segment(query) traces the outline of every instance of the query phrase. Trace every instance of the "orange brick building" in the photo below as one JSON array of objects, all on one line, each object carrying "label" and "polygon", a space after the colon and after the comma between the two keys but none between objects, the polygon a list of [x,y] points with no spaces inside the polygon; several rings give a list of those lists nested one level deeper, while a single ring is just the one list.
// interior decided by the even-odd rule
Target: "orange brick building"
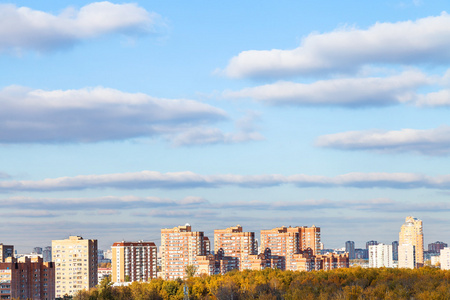
[{"label": "orange brick building", "polygon": [[53,262],[43,262],[43,259],[39,257],[35,257],[31,258],[25,257],[17,259],[17,260],[11,257],[0,263],[0,299],[16,299],[51,300],[55,299],[55,270]]}]

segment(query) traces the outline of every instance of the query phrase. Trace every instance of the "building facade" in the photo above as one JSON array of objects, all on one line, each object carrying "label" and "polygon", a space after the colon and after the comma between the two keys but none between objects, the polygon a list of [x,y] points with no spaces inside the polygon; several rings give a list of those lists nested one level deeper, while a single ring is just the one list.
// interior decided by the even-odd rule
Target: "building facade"
[{"label": "building facade", "polygon": [[443,242],[437,241],[436,242],[428,244],[428,252],[435,253],[440,253],[441,249],[445,249],[443,248],[448,247],[448,244]]},{"label": "building facade", "polygon": [[55,299],[55,270],[53,262],[43,262],[43,259],[39,257],[32,258],[24,257],[17,260],[12,257],[8,257],[5,261],[0,263],[0,299],[22,299],[45,300],[51,300]]},{"label": "building facade", "polygon": [[355,245],[354,241],[346,241],[345,246],[345,252],[349,254],[349,259],[355,259]]},{"label": "building facade", "polygon": [[415,246],[411,244],[400,244],[398,248],[398,267],[401,268],[405,268],[414,269],[416,266],[416,259]]},{"label": "building facade", "polygon": [[127,242],[123,241],[114,243],[112,247],[112,282],[142,281],[146,281],[157,277],[157,248],[154,242],[145,242],[141,241],[137,242]]},{"label": "building facade", "polygon": [[[419,267],[423,266],[424,260],[424,244],[423,229],[423,225],[422,221],[414,217],[408,216],[405,221],[401,228],[399,235],[399,245],[410,245],[414,246],[415,258],[415,267]],[[399,262],[400,260],[400,249],[399,251]]]},{"label": "building facade", "polygon": [[193,232],[190,224],[185,224],[187,225],[175,227],[170,229],[161,229],[161,277],[165,279],[185,278],[186,274],[185,269],[187,265],[193,265],[198,267],[197,256],[204,256],[208,254],[206,250],[206,245],[203,232]]},{"label": "building facade", "polygon": [[68,239],[52,241],[52,259],[55,264],[55,294],[57,298],[62,297],[65,295],[73,296],[78,290],[89,289],[97,285],[98,274],[97,240],[91,239],[84,239],[79,236],[70,236]]},{"label": "building facade", "polygon": [[230,271],[234,269],[243,270],[252,268],[252,264],[249,257],[251,255],[257,255],[257,250],[255,236],[255,232],[244,232],[241,226],[237,225],[238,226],[222,229],[214,230],[214,250],[218,251],[222,249],[224,258],[229,261],[227,271]]},{"label": "building facade", "polygon": [[443,248],[445,249],[441,249],[440,254],[440,265],[442,270],[450,270],[450,248],[448,247]]},{"label": "building facade", "polygon": [[379,268],[383,267],[392,268],[393,266],[393,262],[392,245],[387,245],[380,243],[380,244],[369,246],[369,267],[372,268]]},{"label": "building facade", "polygon": [[1,242],[0,245],[0,262],[5,262],[8,257],[14,257],[14,246],[12,245],[3,245]]}]

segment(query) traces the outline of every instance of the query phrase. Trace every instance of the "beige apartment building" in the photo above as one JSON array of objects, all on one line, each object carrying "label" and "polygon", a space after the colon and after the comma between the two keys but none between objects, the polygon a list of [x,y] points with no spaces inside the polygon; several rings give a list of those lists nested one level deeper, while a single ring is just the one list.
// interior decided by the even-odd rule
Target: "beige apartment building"
[{"label": "beige apartment building", "polygon": [[141,281],[147,281],[157,277],[157,248],[154,242],[145,242],[141,241],[137,242],[127,242],[123,241],[121,242],[117,242],[112,245],[112,282]]},{"label": "beige apartment building", "polygon": [[97,261],[97,240],[91,239],[84,239],[79,236],[70,236],[68,239],[52,241],[52,259],[55,264],[55,294],[57,298],[66,295],[73,296],[77,291],[85,289],[87,290],[97,285],[97,272],[98,268]]},{"label": "beige apartment building", "polygon": [[214,230],[214,249],[217,253],[222,248],[224,257],[231,261],[228,265],[229,271],[233,269],[243,270],[248,269],[252,269],[252,264],[249,257],[251,255],[258,255],[254,232],[243,232],[242,226],[238,225],[236,226],[223,229]]},{"label": "beige apartment building", "polygon": [[9,257],[14,257],[14,246],[12,245],[3,245],[1,242],[0,244],[0,262],[5,262],[5,260]]},{"label": "beige apartment building", "polygon": [[[424,248],[423,227],[422,220],[409,216],[408,216],[405,221],[401,228],[399,235],[399,267],[400,265],[400,246],[409,245],[414,246],[415,260],[415,267],[419,267],[423,266],[424,260]],[[402,249],[406,249],[409,251],[411,249],[403,247]]]},{"label": "beige apartment building", "polygon": [[185,270],[186,266],[191,265],[198,266],[197,256],[203,256],[207,255],[207,246],[209,243],[209,239],[205,239],[204,232],[193,232],[190,224],[169,229],[161,229],[161,277],[165,279],[185,278],[186,274]]}]

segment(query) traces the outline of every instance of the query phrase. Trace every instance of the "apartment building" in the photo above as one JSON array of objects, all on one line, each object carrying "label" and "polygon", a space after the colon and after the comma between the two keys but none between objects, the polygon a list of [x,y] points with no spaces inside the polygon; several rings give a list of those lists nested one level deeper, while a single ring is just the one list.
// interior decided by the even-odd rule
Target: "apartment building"
[{"label": "apartment building", "polygon": [[228,265],[229,271],[233,269],[243,270],[252,268],[252,263],[250,262],[249,255],[257,255],[257,250],[255,236],[255,232],[244,232],[242,226],[239,225],[223,229],[214,230],[214,247],[215,251],[222,249],[224,257],[231,261]]},{"label": "apartment building", "polygon": [[378,244],[369,246],[369,268],[379,268],[383,267],[392,268],[393,266],[393,262],[392,245],[387,245],[380,243]]},{"label": "apartment building", "polygon": [[414,245],[410,244],[400,244],[398,248],[398,267],[401,268],[405,268],[414,269],[416,266],[416,248]]},{"label": "apartment building", "polygon": [[446,247],[440,250],[440,261],[441,269],[444,270],[450,270],[450,247]]},{"label": "apartment building", "polygon": [[12,257],[8,257],[4,262],[0,262],[0,299],[22,299],[45,300],[51,300],[55,299],[55,288],[54,283],[55,277],[55,270],[53,262],[43,262],[43,258],[37,257],[31,258],[27,257],[23,257],[17,260]]},{"label": "apartment building", "polygon": [[127,242],[123,241],[121,242],[117,242],[112,245],[112,282],[141,281],[146,281],[157,277],[157,248],[154,242],[149,242],[140,241],[136,242]]},{"label": "apartment building", "polygon": [[[423,226],[422,221],[414,217],[408,216],[405,221],[405,223],[401,226],[401,230],[399,234],[399,245],[410,245],[414,246],[415,258],[415,267],[419,267],[423,266],[424,260],[424,247]],[[399,251],[399,265],[400,263],[400,249]]]},{"label": "apartment building", "polygon": [[79,236],[70,236],[68,239],[52,241],[52,259],[55,264],[55,294],[57,298],[66,295],[73,296],[78,290],[89,289],[96,286],[98,277],[97,250],[97,240],[93,239],[84,239]]},{"label": "apartment building", "polygon": [[187,265],[191,265],[198,266],[197,256],[203,256],[207,255],[207,246],[209,240],[206,240],[203,232],[193,232],[190,224],[185,224],[187,225],[175,227],[170,229],[161,229],[161,277],[165,279],[185,278],[186,274],[185,269]]},{"label": "apartment building", "polygon": [[3,245],[1,242],[0,244],[0,262],[5,262],[5,260],[9,257],[14,257],[14,246],[12,245]]}]

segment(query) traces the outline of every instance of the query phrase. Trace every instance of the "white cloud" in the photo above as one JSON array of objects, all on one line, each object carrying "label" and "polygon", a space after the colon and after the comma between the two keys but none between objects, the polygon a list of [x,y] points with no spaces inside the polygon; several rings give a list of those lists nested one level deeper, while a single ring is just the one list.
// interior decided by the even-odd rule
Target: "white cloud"
[{"label": "white cloud", "polygon": [[446,155],[450,154],[450,126],[442,126],[435,129],[422,130],[410,129],[404,129],[396,131],[383,131],[379,130],[365,131],[354,131],[325,135],[318,138],[316,142],[316,146],[347,150],[370,150],[382,152],[414,152],[426,155]]},{"label": "white cloud", "polygon": [[280,77],[296,75],[304,75],[322,73],[337,73],[354,71],[367,64],[441,64],[450,63],[450,16],[444,12],[438,16],[432,16],[416,20],[392,23],[377,23],[367,29],[343,28],[324,34],[313,33],[306,37],[298,48],[291,50],[283,50],[277,49],[260,51],[256,50],[244,51],[231,59],[224,72],[229,76],[237,78],[248,77]]},{"label": "white cloud", "polygon": [[445,89],[435,92],[433,92],[422,95],[419,95],[416,104],[419,106],[441,107],[440,106],[446,107],[450,106],[450,89]]},{"label": "white cloud", "polygon": [[263,102],[275,105],[329,105],[352,106],[389,105],[415,100],[416,96],[414,91],[419,87],[427,84],[431,81],[423,74],[416,71],[407,71],[395,76],[383,78],[345,78],[325,80],[321,80],[310,84],[306,84],[290,82],[282,82],[249,88],[234,92],[232,91],[227,91],[223,93],[223,97],[240,98],[251,98]]},{"label": "white cloud", "polygon": [[434,177],[411,173],[350,173],[331,177],[314,175],[298,174],[288,176],[276,174],[254,175],[237,175],[233,174],[203,175],[190,172],[179,172],[163,173],[152,171],[141,171],[143,172],[94,175],[82,175],[71,177],[48,178],[43,180],[26,180],[22,181],[16,180],[6,180],[0,181],[0,192],[7,193],[28,191],[29,192],[47,192],[92,189],[112,188],[125,190],[146,189],[181,189],[204,188],[217,188],[227,186],[232,186],[246,188],[264,188],[289,184],[302,188],[307,187],[342,187],[365,188],[383,188],[406,189],[426,188],[433,189],[450,189],[450,175],[443,175]]},{"label": "white cloud", "polygon": [[113,140],[120,140],[138,137],[147,137],[157,135],[168,135],[168,139],[176,133],[188,131],[204,124],[226,119],[226,113],[222,110],[193,100],[156,98],[142,93],[126,93],[113,89],[100,87],[74,90],[56,90],[52,91],[34,90],[22,87],[10,86],[0,91],[0,143],[28,143],[93,142]]},{"label": "white cloud", "polygon": [[160,18],[157,14],[148,12],[136,4],[114,4],[109,1],[90,3],[78,10],[70,7],[59,15],[55,15],[25,7],[17,7],[12,4],[0,4],[0,51],[5,50],[17,51],[30,49],[40,51],[46,51],[71,46],[80,41],[112,33],[135,34],[152,33],[161,22]]},{"label": "white cloud", "polygon": [[0,206],[4,209],[19,209],[26,208],[32,210],[46,210],[51,211],[55,210],[62,211],[89,211],[99,209],[99,213],[105,214],[110,212],[133,209],[152,209],[160,207],[179,207],[184,209],[197,207],[201,207],[210,203],[205,199],[200,197],[188,196],[180,200],[175,200],[166,198],[154,197],[139,197],[130,195],[128,196],[109,196],[90,198],[39,198],[18,196],[16,197],[0,198]]}]

